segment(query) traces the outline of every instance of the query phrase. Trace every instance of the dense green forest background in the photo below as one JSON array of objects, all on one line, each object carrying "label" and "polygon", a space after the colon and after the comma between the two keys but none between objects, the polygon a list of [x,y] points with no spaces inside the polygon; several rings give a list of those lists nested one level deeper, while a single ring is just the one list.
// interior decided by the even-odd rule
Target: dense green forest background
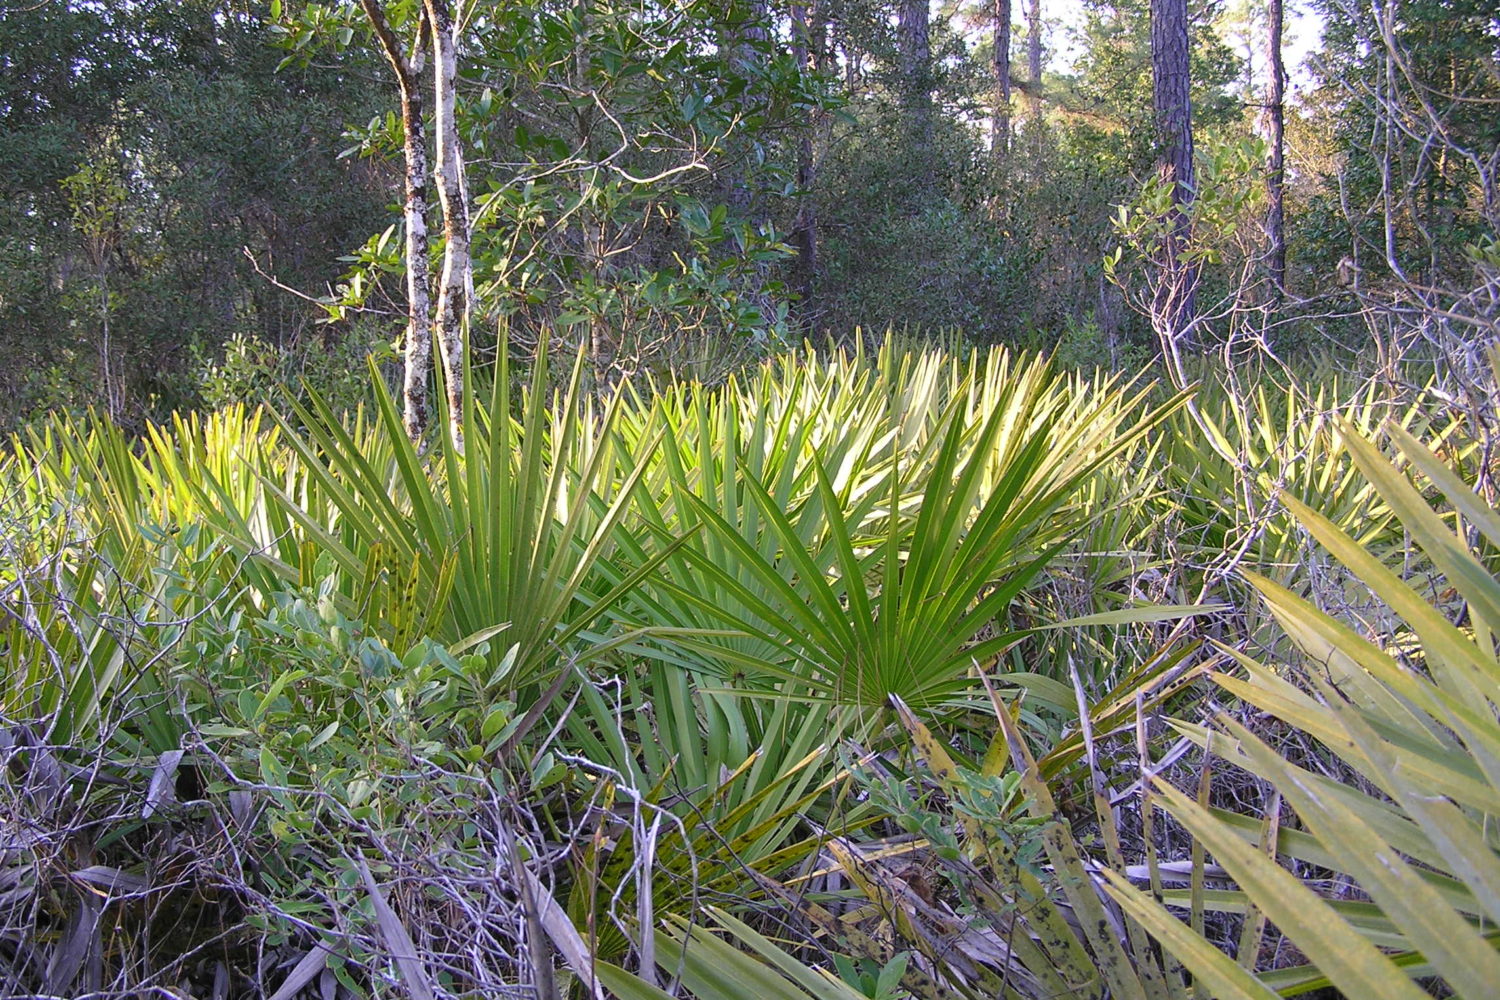
[{"label": "dense green forest background", "polygon": [[1487,0],[1193,2],[644,0],[0,0],[0,996],[281,1000],[979,1000],[1492,999],[1500,966],[1500,23]]},{"label": "dense green forest background", "polygon": [[[460,33],[455,108],[472,219],[472,342],[491,353],[502,326],[517,343],[589,344],[613,372],[696,364],[707,375],[804,338],[901,328],[959,334],[970,343],[1047,347],[1072,364],[1136,367],[1162,349],[1151,319],[1149,214],[1119,215],[1119,206],[1143,208],[1160,154],[1146,3],[1087,3],[1062,26],[1046,6],[852,2],[756,3],[475,5]],[[6,190],[0,236],[3,420],[9,427],[46,408],[100,405],[128,423],[267,390],[300,375],[352,401],[364,353],[400,347],[405,303],[398,84],[360,5],[156,0],[47,2],[0,10],[0,171]],[[1361,4],[1326,2],[1297,24],[1324,34],[1285,107],[1282,170],[1272,155],[1269,17],[1264,3],[1190,3],[1191,132],[1197,155],[1195,353],[1272,351],[1287,360],[1405,351],[1415,309],[1432,306],[1439,325],[1494,322],[1470,293],[1493,282],[1496,126],[1493,13],[1482,0],[1412,0],[1390,26]],[[390,3],[390,19],[413,38],[419,4]],[[428,194],[426,226],[440,246],[437,199]],[[1278,177],[1284,204],[1273,225],[1267,191]],[[1003,73],[996,54],[1000,10],[1005,16]],[[1442,351],[1441,336],[1426,327],[1416,336]]]}]

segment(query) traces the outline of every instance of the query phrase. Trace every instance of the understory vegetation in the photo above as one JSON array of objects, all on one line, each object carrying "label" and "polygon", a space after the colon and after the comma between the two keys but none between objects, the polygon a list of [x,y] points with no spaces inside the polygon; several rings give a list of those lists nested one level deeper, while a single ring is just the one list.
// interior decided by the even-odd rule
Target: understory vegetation
[{"label": "understory vegetation", "polygon": [[1265,377],[1257,390],[1168,390],[1140,379],[1076,374],[1004,349],[964,353],[894,339],[875,349],[788,352],[717,384],[626,379],[604,397],[587,389],[587,359],[505,358],[465,379],[461,453],[446,435],[420,450],[378,372],[366,406],[338,413],[311,389],[279,410],[232,406],[127,433],[104,417],[51,416],[13,438],[0,461],[0,764],[0,992],[7,996],[853,998],[1292,996],[1333,988],[1350,997],[1487,996],[1499,978],[1500,588],[1491,427],[1430,390]]},{"label": "understory vegetation", "polygon": [[1500,991],[1500,23],[1489,0],[0,0],[0,1000],[1269,1000],[1494,999]]}]

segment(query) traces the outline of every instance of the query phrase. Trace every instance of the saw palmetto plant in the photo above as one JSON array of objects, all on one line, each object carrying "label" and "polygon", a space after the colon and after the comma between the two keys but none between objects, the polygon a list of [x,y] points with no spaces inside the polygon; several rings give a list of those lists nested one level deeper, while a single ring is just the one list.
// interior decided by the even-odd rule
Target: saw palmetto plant
[{"label": "saw palmetto plant", "polygon": [[[170,980],[276,996],[489,996],[520,981],[543,996],[873,998],[1274,996],[1332,986],[1351,996],[1480,995],[1496,977],[1499,585],[1500,519],[1461,476],[1483,458],[1460,424],[1407,404],[1383,431],[1400,465],[1367,440],[1387,404],[1369,395],[1323,416],[1295,412],[1302,395],[1199,399],[1195,421],[1179,420],[1187,399],[1117,379],[1059,373],[1037,357],[888,346],[878,351],[798,351],[716,385],[627,383],[602,400],[585,392],[585,364],[554,381],[546,359],[465,379],[462,449],[410,442],[391,394],[377,378],[368,408],[339,414],[311,391],[283,414],[237,408],[149,427],[135,439],[100,417],[54,417],[13,440],[0,458],[0,966],[13,993],[134,992]],[[1266,814],[1219,807],[1250,780],[1274,790]],[[1197,770],[1197,795],[1173,790],[1186,769]]]},{"label": "saw palmetto plant", "polygon": [[[1437,981],[1449,996],[1490,997],[1500,966],[1495,886],[1500,886],[1500,849],[1493,831],[1500,747],[1500,662],[1495,645],[1500,599],[1495,553],[1500,550],[1500,518],[1431,449],[1397,424],[1385,431],[1406,462],[1398,468],[1352,426],[1341,427],[1353,461],[1429,567],[1420,591],[1332,521],[1292,498],[1289,513],[1360,583],[1388,605],[1399,626],[1367,635],[1261,575],[1248,576],[1306,659],[1292,675],[1229,649],[1216,682],[1228,698],[1313,741],[1323,758],[1291,760],[1236,711],[1208,724],[1175,724],[1213,760],[1244,770],[1273,788],[1272,809],[1260,816],[1209,806],[1213,768],[1203,767],[1196,796],[1152,778],[1143,792],[1148,846],[1141,863],[1127,864],[1088,736],[1085,742],[1098,838],[1079,839],[1057,805],[1057,765],[1034,759],[1010,705],[996,697],[997,745],[982,761],[963,763],[906,706],[897,704],[922,770],[915,775],[947,803],[940,815],[904,793],[877,800],[911,832],[887,845],[830,838],[825,857],[855,888],[860,905],[840,916],[814,894],[778,887],[812,932],[870,968],[887,967],[901,954],[900,987],[912,996],[1283,997],[1331,986],[1347,996],[1422,998]],[[1149,843],[1152,813],[1163,809],[1197,840],[1191,857],[1165,861]],[[1238,927],[1227,948],[1202,936],[1212,914],[1232,915]],[[1271,934],[1286,936],[1305,964],[1266,965]],[[728,935],[760,953],[755,938],[736,927]],[[799,987],[781,984],[770,995],[800,997]],[[1337,893],[1319,893],[1318,884],[1343,886]]]},{"label": "saw palmetto plant", "polygon": [[[1290,761],[1255,730],[1225,714],[1209,725],[1180,724],[1206,751],[1270,784],[1300,819],[1303,829],[1262,832],[1262,820],[1206,808],[1167,785],[1157,784],[1161,805],[1200,840],[1239,886],[1204,897],[1210,905],[1244,913],[1252,931],[1268,920],[1308,957],[1309,968],[1257,973],[1256,933],[1246,933],[1238,964],[1211,947],[1172,914],[1111,874],[1111,894],[1219,997],[1267,997],[1328,982],[1348,996],[1416,998],[1428,994],[1414,979],[1438,977],[1455,996],[1490,997],[1499,979],[1500,861],[1493,824],[1500,804],[1500,660],[1495,643],[1500,623],[1500,581],[1495,574],[1500,518],[1432,449],[1395,423],[1385,432],[1406,463],[1398,468],[1352,427],[1341,428],[1353,460],[1408,535],[1425,569],[1407,580],[1319,511],[1287,498],[1292,515],[1340,565],[1390,609],[1397,627],[1368,631],[1325,611],[1262,575],[1249,577],[1304,658],[1300,685],[1279,668],[1236,653],[1235,666],[1214,678],[1225,693],[1312,740],[1342,769],[1334,777],[1307,761]],[[1341,875],[1355,888],[1341,898],[1324,898],[1277,862],[1276,854]]]},{"label": "saw palmetto plant", "polygon": [[[683,439],[669,429],[667,488],[650,494],[647,516],[664,540],[680,530],[686,541],[640,591],[658,616],[691,620],[729,633],[724,639],[684,636],[676,645],[714,664],[713,670],[754,681],[800,686],[808,697],[880,709],[894,693],[914,704],[932,704],[959,696],[972,664],[989,662],[1016,644],[1025,629],[1006,619],[1012,606],[1089,517],[1073,503],[1079,490],[1110,459],[1158,426],[1181,400],[1150,409],[1112,385],[1071,398],[1062,391],[1069,383],[1038,361],[959,367],[918,431],[905,424],[903,407],[891,401],[881,422],[841,436],[824,431],[821,443],[811,420],[773,422],[760,411],[718,414],[722,450],[675,461]],[[910,442],[881,458],[880,451],[912,434]],[[768,461],[766,454],[806,457]]]}]

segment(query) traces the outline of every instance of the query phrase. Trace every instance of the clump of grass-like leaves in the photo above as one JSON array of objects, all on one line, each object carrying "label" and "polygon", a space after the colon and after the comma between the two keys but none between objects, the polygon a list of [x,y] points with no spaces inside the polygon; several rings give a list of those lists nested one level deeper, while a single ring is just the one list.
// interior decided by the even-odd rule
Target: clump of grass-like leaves
[{"label": "clump of grass-like leaves", "polygon": [[[408,441],[392,396],[376,377],[369,409],[341,415],[313,394],[281,415],[238,408],[150,428],[136,441],[102,419],[57,417],[12,442],[0,462],[0,762],[6,773],[0,828],[0,990],[23,995],[189,988],[224,996],[492,996],[520,982],[544,995],[853,996],[1163,996],[1335,985],[1398,997],[1412,974],[1438,975],[1467,996],[1490,971],[1494,728],[1495,517],[1402,422],[1389,431],[1420,485],[1382,460],[1354,426],[1292,416],[1273,399],[1177,420],[1186,399],[1115,379],[1060,374],[1036,357],[886,348],[874,354],[800,351],[715,387],[669,382],[589,397],[581,360],[557,383],[540,358],[523,381],[506,361],[465,381],[463,450]],[[1151,716],[1194,690],[1205,636],[1232,641],[1248,607],[1200,629],[1180,622],[1233,567],[1300,558],[1303,528],[1405,625],[1376,644],[1302,602],[1319,591],[1278,570],[1245,575],[1321,670],[1306,689],[1239,653],[1244,674],[1216,677],[1220,690],[1318,738],[1382,794],[1367,797],[1285,762],[1230,720],[1180,723],[1172,750],[1152,738]],[[1212,810],[1154,784],[1141,808],[1146,827],[1164,804],[1239,885],[1207,890],[1194,859],[1135,858],[1112,831],[1131,798],[1108,781],[1196,744],[1281,788],[1308,830]],[[1422,572],[1449,581],[1464,616],[1449,619],[1381,561],[1401,526],[1423,549]],[[1271,843],[1288,856],[1352,876],[1371,902],[1318,901],[1269,860]],[[1270,973],[1253,962],[1262,917],[1293,939],[1317,967]],[[1193,931],[1210,911],[1248,913],[1239,964]],[[1134,880],[1190,911],[1191,927],[1129,887]],[[1278,523],[1267,495],[1281,486],[1302,530]],[[768,935],[767,912],[804,934],[801,943]],[[1259,456],[1281,464],[1263,483],[1244,471]],[[1328,907],[1323,932],[1296,921]],[[1426,501],[1438,491],[1455,507],[1441,516]],[[815,938],[843,953],[812,958]]]}]

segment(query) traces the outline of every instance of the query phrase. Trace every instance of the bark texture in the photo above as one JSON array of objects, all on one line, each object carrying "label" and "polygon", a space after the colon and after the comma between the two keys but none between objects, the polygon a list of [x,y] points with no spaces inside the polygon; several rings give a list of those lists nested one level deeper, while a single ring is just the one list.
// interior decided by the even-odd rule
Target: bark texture
[{"label": "bark texture", "polygon": [[898,36],[903,111],[909,127],[911,147],[917,160],[915,173],[918,180],[919,194],[926,194],[934,180],[933,158],[934,116],[931,81],[930,0],[901,0],[899,11]]},{"label": "bark texture", "polygon": [[1195,308],[1196,269],[1180,260],[1190,234],[1188,208],[1193,198],[1193,143],[1190,88],[1189,25],[1186,0],[1150,0],[1154,105],[1158,134],[1158,168],[1172,188],[1171,229],[1157,255],[1158,284],[1153,311],[1158,332],[1168,337],[1174,346],[1183,346]]},{"label": "bark texture", "polygon": [[1151,39],[1155,109],[1159,141],[1159,166],[1167,178],[1175,182],[1174,203],[1180,205],[1190,201],[1193,181],[1193,143],[1191,116],[1188,14],[1186,0],[1151,0]]},{"label": "bark texture", "polygon": [[462,410],[465,350],[472,283],[472,266],[470,252],[470,215],[463,169],[462,147],[456,124],[457,24],[448,0],[423,0],[432,30],[434,61],[434,126],[436,133],[435,173],[443,214],[444,254],[436,311],[436,325],[441,353],[449,415],[450,442],[462,451]]},{"label": "bark texture", "polygon": [[408,304],[404,349],[403,420],[407,435],[419,442],[427,432],[430,410],[428,387],[431,370],[430,282],[428,268],[429,243],[426,222],[428,207],[426,135],[420,75],[428,27],[424,16],[413,55],[408,57],[376,0],[360,0],[362,8],[397,79],[399,88],[404,150],[404,182],[403,219],[406,236],[405,255]]},{"label": "bark texture", "polygon": [[1028,78],[1030,86],[1028,94],[1028,104],[1029,122],[1034,130],[1039,123],[1041,112],[1042,78],[1042,44],[1041,35],[1042,23],[1041,0],[1030,0],[1028,15]]},{"label": "bark texture", "polygon": [[1285,171],[1284,167],[1285,95],[1286,78],[1282,48],[1284,14],[1282,0],[1268,0],[1268,58],[1269,80],[1266,102],[1267,131],[1270,148],[1266,182],[1268,198],[1267,229],[1269,246],[1268,265],[1274,302],[1279,305],[1286,292],[1286,253],[1284,211]]},{"label": "bark texture", "polygon": [[1012,10],[1011,0],[994,0],[994,42],[995,112],[993,121],[992,150],[997,164],[1003,165],[1008,156],[1011,136],[1011,58],[1010,54]]}]

